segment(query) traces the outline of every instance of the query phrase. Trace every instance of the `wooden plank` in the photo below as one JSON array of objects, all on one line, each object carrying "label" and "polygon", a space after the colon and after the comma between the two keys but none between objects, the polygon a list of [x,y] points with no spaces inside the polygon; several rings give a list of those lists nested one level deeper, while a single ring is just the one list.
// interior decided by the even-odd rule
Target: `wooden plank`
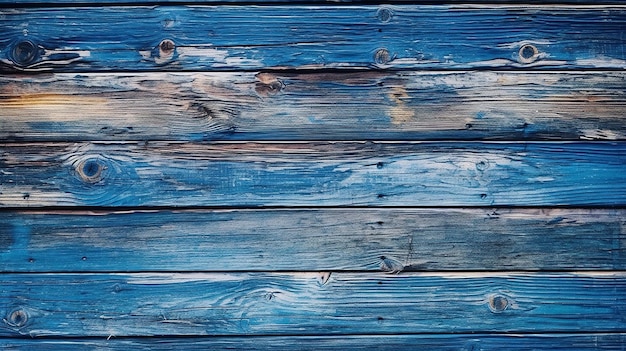
[{"label": "wooden plank", "polygon": [[626,340],[626,334],[587,334],[452,334],[432,335],[369,335],[347,336],[297,336],[231,337],[155,338],[128,338],[118,339],[114,337],[108,340],[98,339],[48,339],[44,338],[34,339],[10,338],[0,339],[0,347],[6,350],[68,350],[96,350],[100,351],[131,350],[234,350],[273,350],[277,351],[312,350],[340,351],[365,348],[369,350],[392,351],[411,349],[435,349],[439,351],[470,351],[474,350],[491,351],[500,351],[505,344],[508,351],[547,351],[551,350],[582,351],[604,350],[609,351],[622,351]]},{"label": "wooden plank", "polygon": [[71,206],[394,206],[597,206],[626,205],[626,143],[381,143],[365,142],[337,143],[224,143],[202,144],[162,142],[136,143],[32,143],[0,145],[0,206],[5,207]]},{"label": "wooden plank", "polygon": [[620,332],[626,328],[626,277],[623,273],[555,274],[417,274],[335,273],[227,274],[174,273],[170,274],[5,274],[0,276],[0,311],[4,317],[0,335],[59,336],[100,336],[199,335],[312,335],[379,333],[395,333],[530,332]]},{"label": "wooden plank", "polygon": [[90,212],[76,211],[59,211],[1,212],[0,220],[0,259],[3,272],[211,271],[278,271],[361,270],[394,272],[407,271],[582,270],[626,269],[626,210],[582,209],[394,209],[219,210]]},{"label": "wooden plank", "polygon": [[496,72],[480,71],[458,72],[369,72],[280,73],[256,72],[186,73],[64,74],[0,77],[0,139],[61,141],[74,140],[418,140],[455,140],[626,139],[626,125],[623,121],[626,80],[625,72]]},{"label": "wooden plank", "polygon": [[[0,0],[0,6],[7,7],[27,7],[40,6],[75,5],[79,4],[84,5],[100,6],[107,5],[130,5],[134,4],[138,5],[145,4],[151,5],[156,4],[163,4],[167,5],[178,4],[215,4],[219,5],[228,3],[245,5],[249,5],[253,2],[249,0],[107,0],[105,1],[97,0]],[[551,0],[549,4],[575,4],[598,5],[623,5],[625,0]],[[467,3],[467,0],[392,0],[384,3],[389,4],[460,4]],[[348,4],[352,3],[359,4],[366,3],[369,1],[357,0],[308,0],[295,3],[318,4]],[[472,0],[471,3],[479,4],[483,3],[488,4],[517,4],[521,2],[513,0]],[[254,2],[259,5],[293,4],[294,0],[265,0]],[[525,0],[524,4],[545,4],[544,0]]]},{"label": "wooden plank", "polygon": [[383,6],[184,6],[52,8],[0,9],[0,27],[1,71],[58,71],[207,70],[231,70],[271,68],[343,68],[347,67],[412,68],[475,68],[516,67],[603,68],[626,69],[626,7],[621,6],[489,5],[387,5]]}]

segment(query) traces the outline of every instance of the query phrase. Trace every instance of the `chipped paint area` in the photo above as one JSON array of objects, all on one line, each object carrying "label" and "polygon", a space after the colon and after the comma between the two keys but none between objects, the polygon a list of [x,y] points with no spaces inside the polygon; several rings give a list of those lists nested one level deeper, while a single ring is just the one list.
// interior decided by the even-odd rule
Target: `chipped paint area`
[{"label": "chipped paint area", "polygon": [[191,60],[200,57],[204,60],[208,60],[213,62],[213,66],[217,68],[222,67],[257,67],[262,66],[262,62],[260,60],[243,57],[232,56],[228,50],[215,48],[216,47],[178,47],[177,50],[179,60]]},{"label": "chipped paint area", "polygon": [[618,140],[626,138],[625,134],[610,130],[581,130],[580,133],[581,133],[580,138],[582,140]]},{"label": "chipped paint area", "polygon": [[406,105],[405,99],[410,98],[405,89],[401,86],[397,86],[392,88],[388,95],[389,99],[395,104],[389,109],[389,113],[391,120],[391,122],[396,125],[401,125],[407,123],[411,121],[415,118],[415,111],[411,108]]}]

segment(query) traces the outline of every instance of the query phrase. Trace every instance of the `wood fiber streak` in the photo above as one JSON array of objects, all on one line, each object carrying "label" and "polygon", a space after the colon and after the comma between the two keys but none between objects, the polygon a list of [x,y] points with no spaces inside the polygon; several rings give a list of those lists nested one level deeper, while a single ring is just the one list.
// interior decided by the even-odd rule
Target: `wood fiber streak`
[{"label": "wood fiber streak", "polygon": [[231,210],[90,212],[74,211],[36,212],[0,212],[0,258],[3,271],[16,272],[196,271],[315,271],[360,270],[393,272],[408,271],[579,270],[626,270],[626,210],[539,209],[294,209],[288,210]]},{"label": "wood fiber streak", "polygon": [[97,339],[85,340],[67,339],[63,340],[37,339],[0,339],[0,346],[5,350],[63,350],[72,351],[76,350],[103,351],[152,350],[156,351],[167,350],[239,350],[250,351],[271,350],[275,351],[310,350],[341,351],[363,348],[365,344],[368,350],[388,351],[424,349],[435,349],[441,351],[470,351],[474,350],[489,351],[500,351],[505,344],[508,351],[536,351],[540,350],[585,351],[599,350],[614,351],[622,351],[626,338],[626,334],[581,334],[512,334],[494,334],[408,335],[317,336],[217,337],[169,338],[134,339],[130,338],[120,339],[113,337],[109,340]]},{"label": "wood fiber streak", "polygon": [[617,332],[626,329],[625,310],[626,275],[614,273],[582,275],[566,274],[479,274],[433,275],[419,274],[292,273],[288,274],[153,274],[64,274],[47,275],[5,274],[0,277],[0,314],[5,315],[0,335],[59,336],[218,335],[317,334],[479,332],[576,332],[583,330]]},{"label": "wood fiber streak", "polygon": [[586,206],[626,205],[626,143],[381,143],[363,142],[341,143],[266,143],[194,144],[186,143],[143,142],[122,144],[90,143],[32,143],[0,145],[0,207],[67,206],[332,206],[355,205],[394,206],[539,206],[555,205]]},{"label": "wood fiber streak", "polygon": [[[623,6],[607,7],[484,5],[387,5],[383,6],[162,6],[140,7],[28,8],[0,9],[0,71],[54,71],[213,70],[231,70],[273,68],[452,68],[537,67],[622,69],[626,67],[626,10]],[[15,47],[28,48],[21,56],[13,54]]]},{"label": "wood fiber streak", "polygon": [[0,77],[0,138],[13,141],[28,140],[56,141],[79,140],[425,140],[498,140],[564,140],[625,139],[626,126],[623,122],[625,99],[626,74],[622,72],[499,72],[474,71],[449,73],[441,72],[413,72],[393,73],[371,71],[363,72],[296,74],[259,72],[253,73],[159,73],[99,74],[50,74],[32,76],[14,75]]}]

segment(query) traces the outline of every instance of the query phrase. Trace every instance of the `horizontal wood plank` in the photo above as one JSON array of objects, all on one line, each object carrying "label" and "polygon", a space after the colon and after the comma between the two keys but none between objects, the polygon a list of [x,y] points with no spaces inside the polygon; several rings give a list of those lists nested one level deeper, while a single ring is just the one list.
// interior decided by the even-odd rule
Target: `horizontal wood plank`
[{"label": "horizontal wood plank", "polygon": [[394,209],[217,210],[91,212],[75,211],[61,211],[1,212],[0,220],[0,259],[2,272],[27,272],[188,271],[317,271],[360,270],[393,272],[408,271],[435,271],[552,270],[626,270],[626,210],[540,209]]},{"label": "horizontal wood plank", "polygon": [[86,274],[22,274],[0,275],[0,312],[4,317],[0,335],[61,336],[216,335],[321,334],[475,332],[618,332],[626,329],[626,277],[623,273],[530,275],[526,274],[433,274],[325,273],[246,274]]},{"label": "horizontal wood plank", "polygon": [[458,72],[359,72],[294,74],[261,72],[206,73],[62,74],[27,76],[0,76],[0,139],[17,141],[120,140],[472,140],[533,140],[626,139],[626,125],[623,121],[626,79],[625,72],[494,72],[480,71]]},{"label": "horizontal wood plank", "polygon": [[222,143],[202,144],[159,142],[139,143],[32,143],[0,145],[0,207],[74,206],[408,206],[599,206],[626,205],[626,143],[383,143],[363,142],[341,143]]},{"label": "horizontal wood plank", "polygon": [[59,71],[206,70],[230,70],[272,68],[452,68],[537,67],[626,69],[626,6],[606,7],[533,5],[386,5],[382,6],[162,6],[138,7],[32,8],[0,9],[0,34],[0,71]]},{"label": "horizontal wood plank", "polygon": [[[253,2],[249,0],[105,0],[107,1],[98,0],[0,0],[0,6],[9,7],[52,6],[69,4],[74,5],[81,4],[82,6],[89,5],[94,6],[139,5],[146,4],[150,5],[157,4],[164,4],[168,5],[177,4],[214,4],[221,5],[231,3],[235,5],[249,5],[252,3],[259,5],[293,4],[294,0],[266,0]],[[574,4],[597,5],[624,5],[624,0],[551,0],[549,4]],[[466,0],[392,0],[383,2],[387,4],[453,4],[457,3],[461,4],[469,2]],[[299,3],[314,4],[354,4],[373,3],[372,1],[356,0],[306,0]],[[472,0],[471,3],[478,4],[519,4],[521,1],[509,0]],[[529,4],[545,4],[544,0],[526,0],[522,3]]]},{"label": "horizontal wood plank", "polygon": [[615,333],[589,334],[479,334],[405,335],[309,336],[219,337],[167,338],[156,337],[148,339],[142,338],[120,338],[112,337],[106,341],[101,338],[85,339],[22,339],[10,338],[0,339],[0,347],[6,350],[66,350],[111,351],[124,350],[216,350],[271,350],[275,351],[312,350],[341,351],[366,348],[370,350],[391,351],[410,349],[435,349],[439,351],[470,351],[474,350],[491,351],[501,351],[505,346],[508,351],[548,351],[552,350],[577,351],[593,351],[597,350],[614,351],[623,351],[623,347],[626,342],[626,334]]}]

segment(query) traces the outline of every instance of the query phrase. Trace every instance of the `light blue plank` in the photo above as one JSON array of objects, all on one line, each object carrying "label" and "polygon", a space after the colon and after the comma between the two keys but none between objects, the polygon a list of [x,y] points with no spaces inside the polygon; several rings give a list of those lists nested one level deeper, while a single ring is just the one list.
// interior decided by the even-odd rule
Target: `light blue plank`
[{"label": "light blue plank", "polygon": [[536,209],[309,209],[251,210],[124,211],[119,212],[93,211],[52,211],[0,212],[0,270],[9,272],[136,271],[318,271],[322,270],[415,271],[574,270],[626,270],[626,210]]},{"label": "light blue plank", "polygon": [[619,332],[626,328],[626,277],[623,273],[579,274],[411,274],[339,273],[321,272],[317,273],[254,274],[233,273],[213,274],[37,274],[5,274],[0,276],[0,315],[4,316],[0,335],[51,336],[98,336],[104,338],[118,336],[181,335],[291,335],[444,333],[495,332]]},{"label": "light blue plank", "polygon": [[436,68],[511,67],[626,68],[626,10],[622,7],[581,7],[510,5],[493,6],[465,5],[388,5],[380,6],[193,6],[1,9],[0,61],[4,70],[46,71],[139,70],[230,70],[271,68],[338,68],[351,67]]},{"label": "light blue plank", "polygon": [[334,143],[236,143],[201,144],[156,142],[139,143],[7,144],[0,146],[0,206],[7,207],[65,206],[415,206],[519,206],[586,205],[601,206],[626,205],[626,143],[376,143],[368,142]]}]

